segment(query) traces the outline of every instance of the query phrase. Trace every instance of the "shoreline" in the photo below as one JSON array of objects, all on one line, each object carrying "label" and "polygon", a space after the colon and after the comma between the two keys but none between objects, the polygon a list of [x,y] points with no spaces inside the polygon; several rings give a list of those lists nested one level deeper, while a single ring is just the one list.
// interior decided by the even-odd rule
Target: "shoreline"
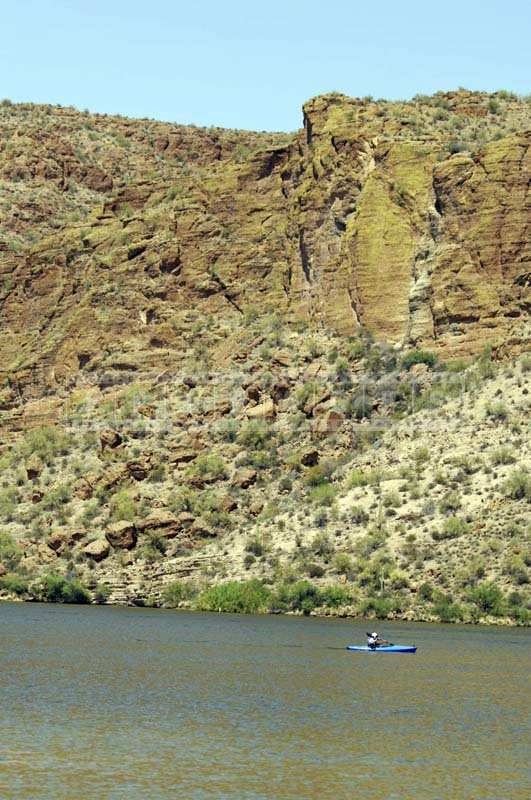
[{"label": "shoreline", "polygon": [[218,610],[195,608],[189,605],[173,606],[162,604],[137,603],[133,602],[121,603],[97,602],[77,603],[46,601],[35,599],[26,599],[15,596],[9,597],[0,597],[0,605],[4,603],[12,603],[34,605],[123,608],[193,613],[220,614],[226,615],[284,617],[324,619],[330,619],[335,620],[342,619],[355,621],[376,622],[381,626],[386,624],[399,622],[416,624],[456,626],[457,625],[512,628],[530,628],[531,624],[527,622],[519,622],[509,617],[482,617],[478,619],[459,619],[448,621],[444,621],[433,616],[425,617],[398,615],[382,618],[345,612],[333,613],[329,610],[325,612],[312,611],[307,614],[301,611],[283,610],[250,611]]}]

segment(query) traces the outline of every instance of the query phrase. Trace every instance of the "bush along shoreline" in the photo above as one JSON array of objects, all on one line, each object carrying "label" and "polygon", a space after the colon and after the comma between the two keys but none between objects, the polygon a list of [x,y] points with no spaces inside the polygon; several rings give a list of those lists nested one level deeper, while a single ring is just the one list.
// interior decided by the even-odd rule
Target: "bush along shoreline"
[{"label": "bush along shoreline", "polygon": [[[519,626],[528,626],[531,621],[531,614],[522,595],[514,591],[506,596],[494,582],[483,582],[470,590],[464,602],[458,601],[425,583],[419,588],[419,604],[412,606],[404,603],[398,594],[380,594],[359,598],[353,588],[343,584],[330,584],[323,587],[305,579],[273,586],[268,585],[257,579],[239,581],[235,580],[199,587],[190,582],[174,581],[167,584],[160,598],[138,597],[128,605],[144,607],[189,610],[223,613],[262,614],[286,614],[346,617],[387,620],[400,620],[439,623],[488,624]],[[69,604],[108,604],[110,589],[105,584],[89,588],[77,580],[50,573],[32,581],[15,574],[6,574],[0,578],[0,601],[18,601]]]}]

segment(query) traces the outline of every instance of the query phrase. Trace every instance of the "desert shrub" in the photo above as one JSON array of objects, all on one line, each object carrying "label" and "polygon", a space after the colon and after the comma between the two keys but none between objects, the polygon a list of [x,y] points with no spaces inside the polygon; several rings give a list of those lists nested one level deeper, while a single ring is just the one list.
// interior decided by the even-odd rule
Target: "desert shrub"
[{"label": "desert shrub", "polygon": [[328,461],[326,461],[309,468],[306,474],[305,481],[309,486],[316,486],[328,482],[335,469],[335,463]]},{"label": "desert shrub", "polygon": [[296,399],[297,407],[302,411],[309,400],[313,398],[317,398],[323,394],[324,388],[319,384],[310,380],[297,390],[295,397]]},{"label": "desert shrub", "polygon": [[334,556],[333,560],[333,564],[334,568],[338,574],[346,576],[351,579],[355,572],[354,565],[352,559],[348,554],[344,553],[339,553]]},{"label": "desert shrub", "polygon": [[373,409],[373,404],[371,399],[364,394],[357,396],[349,396],[343,404],[342,409],[345,415],[350,419],[354,419],[360,421],[371,417]]},{"label": "desert shrub", "polygon": [[161,483],[165,481],[166,477],[166,467],[162,464],[160,464],[155,467],[151,471],[148,477],[149,482],[154,483]]},{"label": "desert shrub", "polygon": [[428,582],[423,582],[420,586],[418,590],[418,594],[421,599],[427,601],[432,601],[434,593],[434,589],[432,585]]},{"label": "desert shrub", "polygon": [[388,508],[396,508],[400,506],[402,502],[401,498],[397,491],[387,493],[383,497],[383,505]]},{"label": "desert shrub", "polygon": [[492,419],[496,421],[504,421],[508,419],[509,413],[507,407],[500,401],[488,403],[485,408],[485,413],[486,417]]},{"label": "desert shrub", "polygon": [[504,490],[507,496],[516,500],[525,499],[529,502],[531,502],[531,477],[528,472],[521,468],[520,468],[511,472],[504,485]]},{"label": "desert shrub", "polygon": [[260,450],[264,448],[272,436],[272,432],[270,427],[266,422],[259,420],[251,420],[243,427],[237,437],[237,441],[244,447],[254,450]]},{"label": "desert shrub", "polygon": [[448,623],[459,621],[463,615],[463,611],[460,605],[454,602],[451,596],[441,593],[437,593],[434,597],[433,610],[434,614],[438,617],[441,622]]},{"label": "desert shrub", "polygon": [[111,593],[111,588],[106,584],[98,584],[93,592],[93,596],[94,602],[98,604],[102,604],[106,603]]},{"label": "desert shrub", "polygon": [[23,459],[33,454],[39,457],[45,464],[50,465],[58,455],[65,455],[69,452],[72,442],[71,438],[61,430],[51,427],[44,427],[27,433],[24,440],[19,446],[18,450]]},{"label": "desert shrub", "polygon": [[505,605],[503,594],[498,586],[491,582],[480,584],[469,592],[470,599],[482,612],[496,616],[500,616],[504,613]]},{"label": "desert shrub", "polygon": [[74,603],[83,604],[90,603],[90,595],[87,589],[78,580],[69,580],[57,574],[49,574],[44,576],[35,588],[36,597],[45,602],[51,602],[72,604]]},{"label": "desert shrub", "polygon": [[456,516],[450,516],[443,523],[442,529],[432,532],[432,536],[435,541],[439,541],[457,538],[465,534],[470,533],[471,529],[471,525],[461,518]]},{"label": "desert shrub", "polygon": [[263,555],[265,551],[263,540],[257,537],[251,537],[246,543],[245,548],[246,552],[250,553],[257,557],[259,557]]},{"label": "desert shrub", "polygon": [[348,588],[337,585],[328,585],[321,590],[320,604],[332,608],[336,608],[347,605],[352,601],[352,595]]},{"label": "desert shrub", "polygon": [[198,597],[196,602],[198,610],[213,611],[219,611],[227,613],[245,613],[249,614],[261,612],[268,609],[271,601],[271,591],[259,581],[254,579],[249,581],[232,581],[214,586],[203,591]]},{"label": "desert shrub", "polygon": [[285,492],[291,492],[293,485],[292,481],[287,477],[284,477],[279,480],[279,490]]},{"label": "desert shrub", "polygon": [[394,609],[394,604],[392,599],[385,597],[370,597],[362,605],[362,614],[365,616],[374,616],[378,619],[387,619]]},{"label": "desert shrub", "polygon": [[331,506],[335,499],[337,492],[337,488],[331,484],[327,483],[323,483],[312,488],[309,494],[310,501],[315,504],[321,506]]},{"label": "desert shrub", "polygon": [[119,491],[110,499],[109,506],[110,513],[112,518],[117,521],[123,520],[128,521],[132,521],[137,514],[137,504],[127,489],[123,489]]},{"label": "desert shrub", "polygon": [[320,565],[314,562],[309,562],[305,564],[304,570],[310,578],[318,578],[322,577],[325,573],[325,569]]},{"label": "desert shrub", "polygon": [[313,553],[326,559],[330,557],[333,553],[335,548],[329,537],[325,534],[317,534],[314,538],[311,544],[311,549]]},{"label": "desert shrub", "polygon": [[363,524],[369,520],[369,515],[362,507],[358,506],[353,506],[347,513],[349,514],[351,521],[357,524]]},{"label": "desert shrub", "polygon": [[16,488],[11,486],[0,490],[0,516],[5,522],[9,522],[14,519],[19,497],[19,494]]},{"label": "desert shrub", "polygon": [[220,479],[226,476],[226,467],[222,458],[217,454],[205,454],[199,456],[188,468],[186,471],[188,475],[198,476],[203,478],[215,480]]},{"label": "desert shrub", "polygon": [[255,556],[251,553],[247,553],[244,557],[243,561],[244,569],[248,569],[254,564],[256,560]]},{"label": "desert shrub", "polygon": [[292,584],[284,584],[278,589],[277,599],[278,605],[292,611],[301,611],[305,614],[308,614],[321,604],[321,594],[317,586],[306,580],[302,580]]},{"label": "desert shrub", "polygon": [[417,350],[413,350],[406,354],[402,361],[402,365],[403,369],[408,370],[415,364],[425,364],[433,368],[437,362],[437,356],[433,353],[429,351]]},{"label": "desert shrub", "polygon": [[529,572],[523,558],[516,556],[508,559],[504,564],[503,569],[504,573],[510,576],[520,585],[524,585],[529,583]]},{"label": "desert shrub", "polygon": [[40,507],[42,511],[57,511],[71,500],[71,491],[68,485],[64,484],[59,484],[51,490],[47,492],[40,503]]},{"label": "desert shrub", "polygon": [[26,594],[28,591],[28,581],[19,575],[12,573],[8,573],[0,578],[0,588],[12,594],[19,596]]},{"label": "desert shrub", "polygon": [[174,608],[179,606],[180,603],[189,596],[188,588],[182,581],[173,581],[166,586],[163,592],[163,602],[166,607]]},{"label": "desert shrub", "polygon": [[366,535],[357,540],[355,547],[356,554],[362,558],[366,558],[379,549],[385,544],[387,537],[386,531],[370,530]]},{"label": "desert shrub", "polygon": [[22,557],[22,551],[15,542],[9,533],[0,532],[0,562],[9,569],[14,569],[20,561]]},{"label": "desert shrub", "polygon": [[491,458],[492,463],[496,466],[501,465],[507,465],[515,462],[516,458],[513,450],[508,446],[502,446],[493,451]]},{"label": "desert shrub", "polygon": [[450,492],[443,496],[439,504],[439,509],[441,513],[446,513],[450,511],[454,511],[458,510],[461,506],[461,498],[457,492]]},{"label": "desert shrub", "polygon": [[215,425],[215,434],[223,441],[228,442],[232,442],[236,441],[238,433],[238,423],[233,419],[222,419]]},{"label": "desert shrub", "polygon": [[350,474],[347,481],[347,487],[348,489],[360,487],[367,485],[369,481],[367,475],[360,469],[354,469]]}]

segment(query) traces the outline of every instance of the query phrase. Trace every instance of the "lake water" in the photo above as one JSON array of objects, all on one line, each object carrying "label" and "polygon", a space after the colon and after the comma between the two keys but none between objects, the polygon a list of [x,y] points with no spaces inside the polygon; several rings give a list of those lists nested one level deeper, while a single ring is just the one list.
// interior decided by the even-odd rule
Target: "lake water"
[{"label": "lake water", "polygon": [[0,799],[5,800],[161,800],[166,798],[255,800],[261,798],[312,800],[364,797],[374,800],[527,800],[531,795],[529,764],[529,677],[531,637],[527,630],[380,623],[380,631],[395,642],[418,644],[417,655],[352,654],[343,649],[348,642],[363,642],[367,623],[338,620],[220,615],[141,609],[0,603]]}]

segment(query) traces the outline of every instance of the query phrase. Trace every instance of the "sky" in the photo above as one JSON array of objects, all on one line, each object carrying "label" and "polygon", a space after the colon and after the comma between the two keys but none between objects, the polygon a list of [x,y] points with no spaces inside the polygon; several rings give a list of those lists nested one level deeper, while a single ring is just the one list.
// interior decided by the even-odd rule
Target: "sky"
[{"label": "sky", "polygon": [[302,123],[301,105],[310,97],[334,90],[353,96],[398,99],[462,86],[479,90],[509,89],[523,95],[530,93],[531,2],[520,0],[377,0],[269,0],[263,4],[240,0],[71,0],[0,0],[0,96],[19,102],[63,104],[98,112],[153,118],[175,122],[263,130],[296,130]]}]

